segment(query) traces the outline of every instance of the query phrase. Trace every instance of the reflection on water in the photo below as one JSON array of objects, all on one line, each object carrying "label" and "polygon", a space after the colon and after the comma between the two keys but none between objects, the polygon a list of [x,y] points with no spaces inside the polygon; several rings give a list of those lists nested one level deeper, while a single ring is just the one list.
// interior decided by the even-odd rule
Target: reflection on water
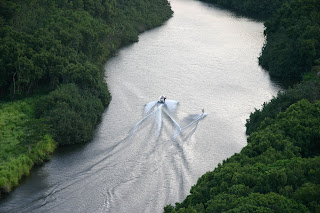
[{"label": "reflection on water", "polygon": [[288,89],[290,87],[291,87],[301,81],[301,79],[299,78],[285,78],[281,77],[283,78],[275,77],[270,77],[272,82],[283,90]]}]

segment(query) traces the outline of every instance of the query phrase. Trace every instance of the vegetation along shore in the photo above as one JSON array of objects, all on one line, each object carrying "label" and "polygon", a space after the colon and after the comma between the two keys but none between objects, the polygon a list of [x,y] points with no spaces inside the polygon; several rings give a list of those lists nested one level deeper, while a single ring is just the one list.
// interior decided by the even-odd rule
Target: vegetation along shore
[{"label": "vegetation along shore", "polygon": [[[92,139],[94,130],[104,110],[109,104],[111,97],[104,79],[104,64],[119,48],[138,40],[138,34],[144,31],[160,25],[173,15],[168,0],[95,0],[51,0],[0,0],[0,171],[0,194],[8,193],[18,184],[22,177],[29,174],[32,167],[46,161],[58,146],[87,142]],[[204,0],[233,10],[246,15],[263,18],[266,27],[265,31],[266,41],[258,61],[272,76],[285,79],[292,78],[299,79],[298,83],[281,92],[269,102],[253,112],[247,120],[248,145],[240,152],[225,160],[213,170],[204,174],[192,188],[184,201],[164,207],[164,212],[320,212],[320,70],[320,0],[277,0],[273,1],[261,0]]]},{"label": "vegetation along shore", "polygon": [[248,137],[246,146],[240,152],[225,160],[212,171],[208,172],[198,179],[197,183],[191,188],[190,193],[181,203],[176,203],[175,206],[169,205],[164,208],[164,212],[282,212],[320,212],[320,89],[320,0],[285,0],[271,1],[263,0],[259,1],[249,0],[205,0],[209,2],[229,8],[246,15],[259,16],[264,18],[266,27],[265,31],[266,41],[258,61],[271,75],[285,79],[292,78],[299,78],[298,83],[281,92],[268,103],[264,103],[261,109],[252,113],[246,124]]},{"label": "vegetation along shore", "polygon": [[0,0],[0,131],[0,194],[10,192],[13,187],[17,186],[22,177],[28,175],[33,166],[41,163],[48,158],[57,146],[86,142],[92,139],[94,130],[99,121],[101,115],[110,102],[111,97],[104,79],[104,64],[120,47],[137,41],[139,33],[160,25],[172,16],[172,11],[169,3],[165,0],[94,0],[51,0]]}]

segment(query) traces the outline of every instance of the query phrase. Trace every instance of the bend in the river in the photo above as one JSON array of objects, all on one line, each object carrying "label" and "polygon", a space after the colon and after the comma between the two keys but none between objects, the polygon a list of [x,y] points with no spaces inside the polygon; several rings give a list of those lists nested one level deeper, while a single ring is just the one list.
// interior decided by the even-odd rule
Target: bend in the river
[{"label": "bend in the river", "polygon": [[[84,146],[72,147],[57,152],[50,161],[43,166],[34,170],[21,186],[0,202],[0,212],[162,212],[164,206],[183,200],[199,177],[207,171],[213,170],[218,163],[240,150],[246,145],[245,122],[254,108],[259,108],[263,102],[268,101],[279,91],[279,87],[271,82],[268,74],[259,67],[257,59],[264,41],[263,32],[263,23],[241,17],[237,17],[227,11],[194,0],[171,0],[174,16],[162,26],[142,34],[139,42],[122,49],[117,56],[108,61],[106,68],[107,82],[114,98],[104,115],[93,141]],[[160,95],[166,95],[169,100],[165,106],[153,105],[152,101],[156,101]]]}]

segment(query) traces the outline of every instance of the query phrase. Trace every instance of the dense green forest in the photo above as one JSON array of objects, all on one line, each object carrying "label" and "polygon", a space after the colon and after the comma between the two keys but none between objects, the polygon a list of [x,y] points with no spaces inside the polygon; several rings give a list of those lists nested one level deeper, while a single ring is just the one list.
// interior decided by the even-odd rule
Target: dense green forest
[{"label": "dense green forest", "polygon": [[[35,157],[32,153],[38,151],[48,153],[53,152],[56,142],[60,145],[86,142],[91,139],[95,128],[105,107],[109,104],[111,97],[105,82],[104,67],[106,60],[110,57],[121,47],[138,40],[138,34],[146,30],[160,25],[173,15],[169,3],[165,0],[58,0],[0,0],[0,117],[0,185],[0,191],[8,192],[18,181],[23,175],[27,175],[33,165],[47,158],[48,154],[40,154]],[[49,141],[51,149],[41,148],[41,141]]]},{"label": "dense green forest", "polygon": [[269,71],[270,75],[274,76],[290,78],[302,78],[303,74],[310,72],[313,65],[320,62],[320,0],[294,0],[290,4],[285,3],[272,18],[268,19],[265,23],[266,28],[265,32],[266,38],[266,42],[259,60],[260,65]]},{"label": "dense green forest", "polygon": [[[88,141],[100,114],[110,101],[110,95],[104,80],[104,73],[103,66],[106,60],[121,46],[138,40],[138,33],[159,25],[171,16],[172,12],[169,3],[163,0],[144,0],[136,1],[116,0],[102,1],[78,0],[66,1],[62,0],[48,1],[43,0],[27,1],[2,1],[0,6],[2,11],[0,21],[1,25],[0,70],[1,75],[0,88],[0,96],[12,100],[37,92],[54,91],[40,100],[37,112],[38,117],[47,118],[52,127],[65,126],[71,135],[65,141],[63,137],[64,133],[55,128],[55,138],[59,144],[70,143],[79,143]],[[80,140],[76,132],[72,133],[78,127],[86,132]],[[74,126],[70,126],[70,122],[77,118],[78,122]],[[88,129],[83,129],[83,124],[89,124]]]},{"label": "dense green forest", "polygon": [[280,112],[284,112],[289,106],[302,99],[306,99],[313,103],[318,100],[320,100],[320,82],[318,77],[316,77],[318,72],[320,72],[320,66],[313,66],[313,72],[306,76],[307,78],[303,81],[291,87],[284,91],[279,92],[277,96],[273,98],[270,102],[264,103],[262,109],[256,109],[255,112],[251,113],[250,117],[247,121],[246,126],[246,132],[249,136],[253,132],[257,131],[262,122],[267,123],[276,117]]},{"label": "dense green forest", "polygon": [[253,16],[257,18],[267,18],[272,16],[281,6],[284,2],[289,2],[293,0],[201,0],[203,1],[222,6],[226,8],[231,9],[241,14]]},{"label": "dense green forest", "polygon": [[[191,188],[190,193],[184,201],[175,204],[175,206],[169,205],[164,208],[164,212],[282,212],[320,212],[320,95],[320,25],[320,0],[303,0],[283,1],[281,6],[277,0],[273,5],[271,1],[263,0],[255,2],[266,6],[267,17],[265,34],[267,42],[263,48],[259,61],[261,65],[269,71],[270,75],[285,78],[300,78],[300,82],[281,92],[269,102],[262,105],[262,109],[256,109],[250,116],[246,123],[248,137],[246,146],[240,152],[225,160],[213,170],[200,177],[197,183]],[[211,2],[249,14],[255,15],[259,11],[251,1],[213,0]]]},{"label": "dense green forest", "polygon": [[203,0],[203,1],[212,3],[223,6],[227,8],[233,9],[243,14],[266,19],[265,24],[266,28],[265,32],[266,38],[266,42],[259,60],[259,64],[269,72],[271,76],[301,79],[304,73],[310,72],[311,68],[320,57],[320,5],[319,0],[258,0]]},{"label": "dense green forest", "polygon": [[189,196],[181,203],[176,203],[175,208],[170,205],[165,207],[165,212],[320,212],[320,133],[319,129],[320,125],[320,101],[311,104],[307,99],[303,99],[287,108],[284,112],[279,113],[276,118],[270,120],[266,123],[261,124],[259,130],[254,132],[249,136],[247,146],[243,148],[241,152],[234,155],[220,164],[213,172],[208,172],[199,179],[196,185],[191,188]]}]

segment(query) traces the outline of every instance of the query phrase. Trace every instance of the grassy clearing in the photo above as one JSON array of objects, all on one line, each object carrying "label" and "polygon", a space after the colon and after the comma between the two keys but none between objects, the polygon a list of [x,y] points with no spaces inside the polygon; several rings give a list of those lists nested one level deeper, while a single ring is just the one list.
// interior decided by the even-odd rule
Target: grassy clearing
[{"label": "grassy clearing", "polygon": [[[57,146],[51,136],[46,130],[46,125],[40,120],[34,118],[34,107],[36,100],[40,97],[34,97],[12,102],[0,103],[0,196],[3,192],[7,193],[11,191],[13,187],[17,186],[21,178],[26,175],[29,175],[30,171],[35,164],[40,164],[45,160],[49,159],[50,154],[54,151]],[[34,131],[35,124],[38,128]]]}]

